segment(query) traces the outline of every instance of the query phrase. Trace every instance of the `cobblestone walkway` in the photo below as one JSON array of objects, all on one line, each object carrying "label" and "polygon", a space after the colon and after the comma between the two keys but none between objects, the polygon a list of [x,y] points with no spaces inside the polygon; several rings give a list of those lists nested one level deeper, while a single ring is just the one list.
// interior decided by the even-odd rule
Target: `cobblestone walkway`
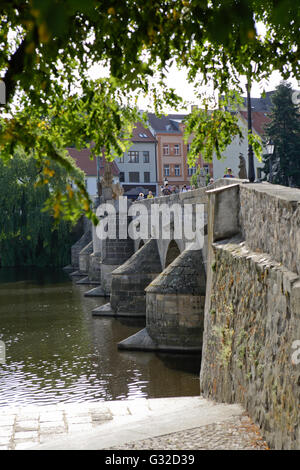
[{"label": "cobblestone walkway", "polygon": [[107,448],[110,450],[203,450],[269,450],[268,446],[261,435],[259,428],[253,424],[249,417],[245,415],[241,417],[234,417],[222,422],[178,432],[125,444],[121,446]]},{"label": "cobblestone walkway", "polygon": [[76,449],[163,450],[181,450],[222,449],[251,450],[268,448],[258,429],[238,405],[216,404],[200,397],[180,397],[182,398],[144,399],[91,403],[65,404],[42,406],[8,407],[0,408],[0,450],[20,450],[33,448],[54,449]]}]

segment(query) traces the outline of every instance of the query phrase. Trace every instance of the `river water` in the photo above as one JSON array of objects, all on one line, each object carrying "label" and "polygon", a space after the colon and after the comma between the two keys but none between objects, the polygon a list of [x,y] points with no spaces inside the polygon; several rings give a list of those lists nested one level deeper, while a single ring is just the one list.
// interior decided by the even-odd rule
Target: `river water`
[{"label": "river water", "polygon": [[84,297],[84,292],[93,286],[80,286],[61,270],[15,269],[0,269],[0,340],[5,344],[6,360],[4,364],[0,364],[0,405],[51,404],[62,402],[104,401],[123,399],[187,396],[199,395],[199,380],[200,358],[196,356],[146,352],[127,352],[117,350],[117,343],[145,327],[145,319],[120,319],[104,317],[92,317],[91,310],[110,299]]}]

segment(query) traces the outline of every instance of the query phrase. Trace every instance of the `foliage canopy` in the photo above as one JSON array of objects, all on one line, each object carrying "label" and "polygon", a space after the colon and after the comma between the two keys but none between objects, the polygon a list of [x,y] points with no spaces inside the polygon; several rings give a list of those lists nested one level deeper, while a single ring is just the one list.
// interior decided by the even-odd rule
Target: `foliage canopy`
[{"label": "foliage canopy", "polygon": [[[65,170],[59,165],[52,163],[50,168],[50,160],[44,160],[43,165],[39,165],[35,157],[26,155],[21,149],[17,149],[13,159],[6,164],[0,159],[0,185],[2,189],[0,193],[0,216],[2,222],[0,228],[0,266],[59,266],[68,264],[69,260],[70,247],[74,241],[72,234],[70,222],[64,220],[56,221],[54,217],[59,210],[58,204],[65,204],[66,198],[63,191],[67,191],[70,196],[73,190],[68,182],[69,176]],[[50,179],[48,185],[40,184],[40,179],[45,177]],[[76,170],[78,180],[84,178],[80,170]],[[45,211],[45,205],[49,207],[49,211]]]},{"label": "foliage canopy", "polygon": [[[296,186],[300,188],[300,159],[299,155],[300,143],[300,117],[298,108],[293,102],[292,98],[293,90],[289,84],[282,82],[277,88],[272,97],[272,107],[270,115],[270,122],[266,128],[266,140],[272,142],[274,146],[273,156],[266,155],[264,172],[273,183],[289,186]],[[269,173],[272,172],[271,179]]]},{"label": "foliage canopy", "polygon": [[[32,150],[37,160],[49,159],[61,163],[71,172],[72,163],[67,163],[63,151],[67,145],[75,144],[79,149],[93,141],[92,152],[96,155],[104,147],[108,155],[120,153],[135,121],[140,118],[135,99],[139,94],[151,94],[156,112],[161,112],[164,104],[176,106],[180,99],[163,85],[168,67],[175,61],[179,67],[187,67],[190,81],[196,84],[213,84],[214,89],[225,96],[232,87],[240,91],[240,75],[246,75],[249,81],[268,77],[273,70],[279,70],[285,79],[292,74],[299,77],[299,10],[293,0],[126,0],[122,2],[115,0],[29,0],[3,0],[0,9],[0,72],[6,86],[7,98],[6,113],[1,120],[0,148],[2,157],[8,159],[13,155],[16,143]],[[211,148],[221,152],[225,144],[239,132],[235,119],[231,116],[217,112],[205,118],[200,114],[191,116],[190,130],[205,135],[206,158],[211,158]],[[89,197],[80,181],[77,187],[79,197],[69,201],[69,214],[78,215],[77,201],[85,205],[88,216],[92,218]],[[89,69],[96,62],[108,67],[110,77],[95,81],[89,79]],[[199,137],[192,146],[191,158],[196,155],[203,142]],[[257,34],[256,25],[259,21],[264,23],[267,33],[262,37]],[[159,77],[160,89],[153,86],[151,80],[155,75]]]}]

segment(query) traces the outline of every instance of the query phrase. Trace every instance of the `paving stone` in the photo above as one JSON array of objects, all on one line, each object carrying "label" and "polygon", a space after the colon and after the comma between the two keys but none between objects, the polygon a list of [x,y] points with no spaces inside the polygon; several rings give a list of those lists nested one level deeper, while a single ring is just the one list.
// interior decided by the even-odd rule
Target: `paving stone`
[{"label": "paving stone", "polygon": [[66,418],[68,425],[69,426],[73,424],[86,423],[87,423],[91,424],[92,420],[91,416],[89,415],[74,416],[66,415]]},{"label": "paving stone", "polygon": [[21,440],[25,440],[37,439],[38,437],[38,431],[27,431],[23,432],[15,432],[14,436],[14,440],[16,441]]},{"label": "paving stone", "polygon": [[78,432],[82,432],[91,431],[93,428],[91,423],[76,423],[74,424],[68,424],[68,431],[69,433]]},{"label": "paving stone", "polygon": [[49,424],[51,423],[43,423],[43,425],[40,425],[40,434],[53,434],[65,432],[67,431],[65,426],[64,424],[56,423],[52,423],[52,425]]},{"label": "paving stone", "polygon": [[0,437],[0,447],[3,446],[8,446],[9,443],[11,439],[11,437]]},{"label": "paving stone", "polygon": [[62,411],[58,411],[58,412],[41,413],[40,416],[40,422],[53,422],[62,421],[63,419],[63,413]]},{"label": "paving stone", "polygon": [[0,426],[0,437],[2,437],[11,436],[13,433],[13,429],[14,429],[12,425],[10,426]]},{"label": "paving stone", "polygon": [[113,419],[112,413],[110,412],[92,411],[91,414],[92,423],[95,425],[98,425],[106,421]]},{"label": "paving stone", "polygon": [[31,441],[21,442],[16,444],[14,448],[14,450],[26,450],[37,445],[38,441],[39,440],[29,440]]},{"label": "paving stone", "polygon": [[[84,405],[78,413],[78,407],[66,404],[56,413],[57,407],[48,408],[48,414],[43,407],[37,407],[41,416],[57,416],[58,420],[46,421],[39,423],[37,419],[33,420],[21,420],[17,416],[15,431],[13,426],[0,426],[0,450],[13,449],[20,450],[35,447],[39,442],[42,444],[62,438],[94,430],[103,423],[112,422],[118,427],[123,419],[125,426],[127,421],[139,416],[146,416],[155,410],[156,414],[165,411],[168,404],[168,399],[141,399]],[[220,422],[187,430],[125,444],[111,449],[124,449],[133,450],[144,449],[157,450],[164,449],[168,450],[227,449],[265,449],[267,446],[260,434],[259,430],[251,421],[248,416],[240,414]],[[210,407],[215,408],[213,403],[199,397],[183,397],[175,401],[179,413],[184,412],[185,406],[191,406],[194,400],[195,407],[207,407],[209,412]],[[27,409],[22,409],[24,416]],[[32,429],[33,426],[39,426],[38,428]]]},{"label": "paving stone", "polygon": [[13,425],[15,421],[15,416],[1,416],[0,419],[0,424],[1,428],[2,426],[6,426]]},{"label": "paving stone", "polygon": [[39,427],[39,421],[37,420],[33,420],[29,421],[23,420],[21,421],[17,420],[15,430],[16,432],[31,431],[37,431]]}]

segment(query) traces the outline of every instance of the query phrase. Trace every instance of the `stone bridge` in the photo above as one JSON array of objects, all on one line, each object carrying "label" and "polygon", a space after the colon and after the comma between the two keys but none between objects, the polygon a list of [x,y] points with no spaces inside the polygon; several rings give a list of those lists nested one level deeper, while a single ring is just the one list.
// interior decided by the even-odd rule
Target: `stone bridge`
[{"label": "stone bridge", "polygon": [[[78,258],[79,271],[72,274],[82,274],[86,277],[78,283],[100,283],[100,287],[93,288],[87,295],[101,295],[110,297],[110,302],[95,309],[92,313],[99,316],[137,316],[146,318],[146,326],[144,330],[119,344],[119,348],[153,350],[202,351],[203,326],[206,282],[207,238],[207,207],[208,201],[207,188],[201,188],[193,191],[145,200],[134,203],[130,206],[129,212],[134,213],[137,208],[143,206],[147,213],[141,223],[138,217],[130,216],[124,221],[120,216],[120,209],[117,201],[113,202],[116,214],[109,216],[117,225],[116,238],[101,240],[97,235],[97,230],[94,226],[90,230],[93,234],[85,233],[81,241],[72,248]],[[147,225],[148,229],[145,237],[119,239],[119,225],[123,223],[135,223],[139,225]],[[199,233],[192,227],[200,249],[191,249],[191,239],[187,237],[186,223],[191,222],[196,223],[196,205],[200,208]],[[231,184],[232,180],[224,179],[211,185],[211,189]],[[154,225],[152,216],[154,207],[160,217],[160,226]],[[195,210],[190,218],[184,216],[188,211],[187,206]],[[86,245],[78,252],[81,243]],[[74,255],[72,264],[76,265],[76,260]],[[178,235],[178,227],[181,223],[180,232]]]},{"label": "stone bridge", "polygon": [[[85,278],[79,282],[99,283],[87,295],[97,294],[111,297],[109,303],[94,310],[93,315],[145,316],[146,328],[118,344],[119,349],[186,351],[202,353],[200,385],[202,395],[223,402],[239,402],[247,409],[253,419],[262,429],[272,448],[295,449],[300,447],[299,407],[300,389],[300,190],[262,183],[254,184],[234,179],[220,179],[212,186],[180,194],[143,201],[143,205],[149,209],[154,204],[171,206],[175,203],[183,208],[187,204],[204,204],[204,227],[197,237],[204,237],[204,243],[197,249],[190,249],[190,241],[184,237],[123,239],[99,240],[93,227],[72,249],[72,264]],[[176,225],[174,217],[162,222],[173,234]],[[139,219],[133,216],[130,223]]]}]

